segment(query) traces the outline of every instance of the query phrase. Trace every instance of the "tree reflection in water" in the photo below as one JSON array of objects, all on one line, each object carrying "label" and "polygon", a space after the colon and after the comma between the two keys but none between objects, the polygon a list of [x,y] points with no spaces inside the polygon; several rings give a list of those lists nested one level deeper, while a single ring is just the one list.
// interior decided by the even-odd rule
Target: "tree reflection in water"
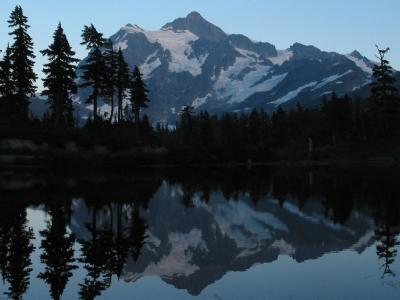
[{"label": "tree reflection in water", "polygon": [[63,293],[69,280],[73,275],[73,270],[77,269],[76,260],[74,257],[74,251],[73,247],[76,241],[75,235],[68,232],[67,228],[70,220],[71,199],[67,198],[65,199],[61,194],[58,199],[54,199],[46,203],[46,209],[51,218],[47,223],[47,228],[39,233],[43,239],[41,243],[42,254],[41,255],[41,261],[45,266],[45,270],[38,275],[38,277],[46,282],[50,287],[50,294],[53,300],[60,300]]},{"label": "tree reflection in water", "polygon": [[31,253],[35,250],[31,240],[34,238],[33,230],[27,226],[27,220],[26,207],[28,203],[24,201],[16,201],[12,198],[1,198],[0,205],[0,249],[1,276],[9,285],[8,290],[4,293],[11,299],[18,300],[22,299],[29,287],[30,283],[30,275],[32,271]]},{"label": "tree reflection in water", "polygon": [[[113,276],[118,279],[122,278],[128,264],[131,273],[139,263],[141,270],[146,267],[140,262],[149,234],[149,227],[146,215],[154,195],[164,186],[175,187],[180,194],[180,205],[185,207],[186,215],[199,208],[199,203],[211,209],[213,195],[220,193],[227,201],[240,201],[249,197],[254,212],[260,211],[268,201],[276,201],[281,209],[274,213],[280,215],[288,203],[296,203],[299,214],[311,209],[317,205],[323,207],[324,217],[334,224],[346,226],[355,210],[373,217],[375,225],[376,253],[382,265],[383,277],[396,275],[391,267],[396,260],[400,230],[400,187],[396,181],[399,171],[395,170],[354,171],[298,170],[271,170],[257,169],[203,170],[190,171],[164,170],[156,173],[109,178],[94,176],[66,180],[65,177],[41,178],[36,183],[33,179],[31,186],[16,187],[18,179],[14,183],[0,181],[0,274],[7,286],[6,295],[12,299],[22,299],[29,287],[32,270],[31,256],[34,250],[32,242],[34,232],[27,225],[27,207],[34,207],[45,210],[49,217],[46,228],[40,232],[41,241],[40,256],[44,269],[37,276],[49,285],[49,293],[52,299],[61,299],[76,269],[81,266],[85,271],[85,277],[79,285],[79,299],[95,299],[111,286]],[[90,215],[85,224],[86,234],[77,238],[71,230],[71,216],[77,208],[75,204],[78,198],[83,200]],[[197,234],[193,226],[191,219],[183,231]],[[158,221],[174,224],[181,220],[170,220],[168,214]],[[214,233],[216,239],[225,240],[226,236]],[[80,252],[79,258],[74,249],[79,244]],[[228,248],[231,242],[227,240],[225,244]],[[297,259],[302,262],[306,257]],[[308,257],[313,258],[317,254],[313,254]]]}]

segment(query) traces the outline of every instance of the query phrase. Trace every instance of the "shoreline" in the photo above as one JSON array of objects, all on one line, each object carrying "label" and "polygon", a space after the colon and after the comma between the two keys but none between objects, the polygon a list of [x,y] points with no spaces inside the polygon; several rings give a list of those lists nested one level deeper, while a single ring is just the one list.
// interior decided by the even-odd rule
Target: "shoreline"
[{"label": "shoreline", "polygon": [[48,170],[64,168],[69,170],[72,168],[78,171],[91,169],[96,170],[116,170],[127,171],[127,166],[133,170],[138,169],[183,169],[218,169],[245,168],[249,169],[254,168],[331,168],[340,167],[338,168],[354,167],[400,167],[400,161],[390,157],[373,157],[366,159],[340,159],[306,160],[289,160],[258,162],[236,162],[214,163],[153,163],[144,163],[146,164],[127,162],[126,164],[120,163],[113,164],[102,160],[102,162],[96,161],[89,163],[85,160],[79,161],[75,161],[71,165],[68,161],[64,163],[58,162],[54,164],[50,163],[32,163],[37,160],[32,155],[31,160],[24,157],[26,163],[22,163],[20,157],[16,156],[16,161],[9,163],[3,163],[0,154],[0,168],[4,170]]}]

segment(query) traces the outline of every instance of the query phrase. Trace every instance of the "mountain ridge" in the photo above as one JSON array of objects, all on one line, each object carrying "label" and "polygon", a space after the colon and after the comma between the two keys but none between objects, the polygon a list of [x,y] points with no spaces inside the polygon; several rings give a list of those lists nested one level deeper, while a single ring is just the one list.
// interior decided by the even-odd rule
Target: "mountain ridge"
[{"label": "mountain ridge", "polygon": [[[287,109],[299,103],[307,106],[315,104],[334,91],[338,94],[351,93],[366,86],[371,80],[373,63],[357,51],[347,54],[323,51],[312,45],[304,45],[297,42],[287,49],[278,49],[270,43],[255,41],[241,34],[227,34],[219,27],[209,22],[197,12],[191,12],[187,16],[167,23],[160,30],[146,30],[137,25],[128,24],[120,28],[118,32],[110,37],[116,49],[121,49],[131,69],[136,65],[140,67],[150,91],[150,106],[143,111],[155,123],[159,122],[175,124],[182,106],[191,105],[198,111],[206,110],[215,114],[226,112],[245,112],[254,108],[272,112],[280,105]],[[84,119],[91,115],[91,107],[83,102],[87,92],[81,91],[74,103]],[[104,102],[100,107],[100,114],[110,113],[110,106]]]}]

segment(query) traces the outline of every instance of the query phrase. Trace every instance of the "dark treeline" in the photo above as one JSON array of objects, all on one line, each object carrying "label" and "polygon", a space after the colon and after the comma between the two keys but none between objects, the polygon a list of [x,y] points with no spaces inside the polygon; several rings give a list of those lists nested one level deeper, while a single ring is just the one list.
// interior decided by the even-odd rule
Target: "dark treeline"
[{"label": "dark treeline", "polygon": [[[397,255],[396,249],[399,244],[400,218],[398,170],[369,169],[353,170],[325,170],[313,169],[270,170],[262,168],[245,169],[239,168],[224,172],[217,169],[187,170],[165,169],[160,173],[147,170],[148,174],[133,174],[108,178],[100,175],[65,178],[56,174],[30,177],[21,175],[2,177],[0,184],[0,275],[8,284],[7,296],[12,299],[22,299],[29,287],[31,275],[37,276],[47,284],[52,299],[61,299],[68,282],[79,264],[86,270],[86,276],[79,286],[80,299],[94,299],[110,287],[112,276],[120,277],[128,261],[134,264],[138,261],[147,238],[147,224],[143,214],[148,208],[153,198],[164,182],[181,188],[181,205],[188,209],[196,209],[195,199],[200,199],[206,206],[217,195],[222,193],[226,201],[246,201],[249,197],[255,210],[266,202],[277,200],[280,206],[284,207],[286,202],[295,203],[304,213],[315,208],[315,204],[322,206],[325,217],[337,224],[346,224],[355,212],[368,215],[374,220],[377,256],[382,263],[382,272],[385,277],[395,275],[391,268]],[[33,242],[34,234],[28,223],[26,211],[27,207],[37,207],[46,211],[49,216],[46,227],[41,233],[40,258],[44,267],[39,274],[33,274],[31,257],[34,250]],[[83,239],[75,236],[69,229],[76,199],[82,199],[89,212],[86,228],[88,236]],[[75,244],[80,245],[81,255],[75,253]]]},{"label": "dark treeline", "polygon": [[[332,94],[317,107],[304,107],[299,104],[293,110],[285,110],[280,107],[272,114],[257,110],[241,113],[227,113],[215,116],[205,112],[197,112],[189,105],[182,107],[175,128],[157,124],[142,112],[150,103],[151,93],[147,88],[138,67],[130,70],[121,49],[114,49],[111,41],[106,39],[93,25],[85,26],[82,32],[82,43],[89,51],[88,57],[77,66],[78,62],[60,23],[55,30],[52,44],[41,52],[49,61],[44,66],[43,90],[40,94],[48,98],[48,110],[42,119],[35,118],[29,111],[30,100],[36,92],[35,82],[37,78],[33,70],[34,61],[33,42],[29,32],[28,19],[18,5],[9,17],[10,36],[13,42],[5,49],[0,65],[0,140],[19,139],[32,141],[34,147],[41,149],[32,153],[36,158],[29,163],[47,163],[62,164],[63,160],[81,165],[83,161],[94,165],[105,164],[109,165],[169,163],[182,164],[208,163],[314,159],[322,159],[353,156],[360,157],[386,156],[397,159],[397,145],[400,123],[400,102],[392,69],[386,56],[389,49],[377,49],[379,62],[375,65],[371,86],[371,97],[364,99]],[[92,114],[83,126],[79,126],[80,113],[74,110],[73,99],[81,88],[84,100],[92,107]],[[103,114],[99,112],[99,103],[107,103],[111,110]],[[15,153],[15,147],[0,151]],[[78,81],[77,72],[81,76]]]},{"label": "dark treeline", "polygon": [[396,144],[400,127],[400,98],[394,83],[393,71],[385,57],[389,49],[382,50],[378,49],[380,63],[374,66],[373,80],[371,87],[371,95],[368,99],[352,98],[346,95],[338,96],[334,91],[329,98],[323,99],[321,105],[317,107],[304,107],[298,103],[296,108],[286,112],[280,107],[271,115],[262,111],[254,110],[246,114],[238,114],[226,113],[219,117],[209,115],[206,111],[195,115],[190,106],[183,108],[176,132],[169,132],[158,129],[166,144],[170,143],[169,148],[176,147],[175,152],[186,149],[187,158],[192,156],[194,160],[204,159],[217,162],[223,160],[243,161],[245,159],[260,161],[279,159],[326,158],[332,153],[343,151],[349,153],[368,153],[369,148],[379,147],[376,152],[385,153],[385,147]]}]

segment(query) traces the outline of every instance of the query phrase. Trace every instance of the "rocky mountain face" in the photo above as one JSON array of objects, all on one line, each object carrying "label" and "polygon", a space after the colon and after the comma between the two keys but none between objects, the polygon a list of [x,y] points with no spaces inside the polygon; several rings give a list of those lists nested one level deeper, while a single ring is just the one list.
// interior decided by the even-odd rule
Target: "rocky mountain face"
[{"label": "rocky mountain face", "polygon": [[[241,34],[228,34],[218,27],[208,22],[198,13],[192,12],[185,18],[179,18],[156,31],[145,30],[137,25],[127,24],[111,37],[116,49],[121,48],[130,67],[139,66],[150,90],[151,105],[145,111],[153,122],[164,122],[175,123],[182,105],[192,105],[197,111],[206,110],[212,113],[229,112],[245,112],[253,108],[259,108],[269,111],[275,110],[277,106],[290,107],[300,102],[305,105],[311,105],[319,102],[323,96],[331,94],[333,90],[339,94],[350,93],[370,83],[373,63],[356,51],[347,55],[323,51],[313,46],[308,46],[296,43],[286,50],[278,50],[269,43],[253,41]],[[84,119],[90,112],[90,108],[84,102],[86,93],[82,90],[75,102],[79,115]],[[105,104],[99,108],[102,114],[110,110],[109,105]]]}]

